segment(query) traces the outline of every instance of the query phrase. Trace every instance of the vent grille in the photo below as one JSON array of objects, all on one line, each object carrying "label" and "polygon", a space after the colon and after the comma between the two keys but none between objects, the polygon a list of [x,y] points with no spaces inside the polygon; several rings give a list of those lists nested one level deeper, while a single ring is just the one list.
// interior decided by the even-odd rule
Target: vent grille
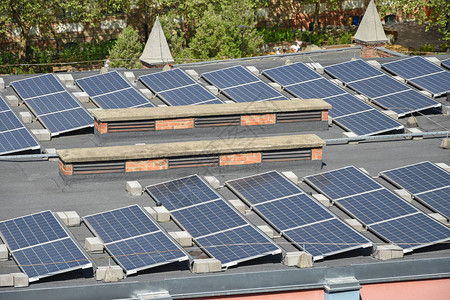
[{"label": "vent grille", "polygon": [[195,121],[194,126],[199,128],[204,127],[228,126],[239,126],[240,124],[240,116],[222,116],[220,117],[203,117],[195,118]]},{"label": "vent grille", "polygon": [[302,149],[300,150],[281,150],[262,152],[262,162],[275,162],[290,161],[307,160],[311,160],[312,156],[312,152],[311,149]]},{"label": "vent grille", "polygon": [[121,122],[114,122],[108,123],[108,132],[120,132],[141,131],[154,131],[155,129],[155,122],[154,120],[151,120],[147,121],[143,121]]},{"label": "vent grille", "polygon": [[199,156],[197,157],[185,157],[169,158],[168,161],[168,165],[169,169],[178,168],[196,167],[200,167],[205,166],[203,167],[219,166],[219,156]]},{"label": "vent grille", "polygon": [[290,123],[296,122],[317,121],[321,121],[322,119],[322,112],[320,111],[308,111],[304,112],[294,112],[278,113],[277,116],[277,123]]},{"label": "vent grille", "polygon": [[81,174],[92,174],[115,173],[121,173],[125,172],[125,162],[121,161],[122,162],[109,162],[87,163],[79,163],[73,164],[73,173],[74,175]]}]

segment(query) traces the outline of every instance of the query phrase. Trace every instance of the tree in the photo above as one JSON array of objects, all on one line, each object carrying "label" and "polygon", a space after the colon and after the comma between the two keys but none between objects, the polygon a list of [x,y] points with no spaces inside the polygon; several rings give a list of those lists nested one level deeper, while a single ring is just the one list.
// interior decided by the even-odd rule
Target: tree
[{"label": "tree", "polygon": [[406,0],[391,0],[389,1],[377,1],[380,6],[379,11],[382,16],[392,12],[401,14],[406,17],[410,16],[414,16],[419,23],[427,23],[426,31],[432,28],[437,28],[438,31],[444,35],[443,40],[450,41],[450,1],[446,0],[418,0],[414,1]]},{"label": "tree", "polygon": [[142,68],[142,64],[139,59],[140,55],[142,54],[143,48],[143,44],[139,41],[139,37],[138,32],[131,27],[132,26],[127,26],[120,35],[119,35],[115,44],[110,51],[109,55],[111,60],[111,67],[122,67],[130,69],[137,68]]}]

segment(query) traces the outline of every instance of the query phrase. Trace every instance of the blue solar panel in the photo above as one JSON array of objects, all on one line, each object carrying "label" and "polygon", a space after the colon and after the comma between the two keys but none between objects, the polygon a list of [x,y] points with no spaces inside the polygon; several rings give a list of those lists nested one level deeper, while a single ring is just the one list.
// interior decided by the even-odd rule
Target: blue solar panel
[{"label": "blue solar panel", "polygon": [[404,128],[401,124],[378,111],[369,105],[358,99],[333,83],[329,81],[302,63],[300,62],[294,64],[270,69],[263,72],[270,79],[275,80],[283,86],[285,90],[297,97],[302,98],[321,98],[331,104],[333,108],[328,112],[335,122],[345,129],[353,132],[359,135],[371,135]]},{"label": "blue solar panel", "polygon": [[0,231],[2,238],[6,243],[18,265],[29,277],[31,282],[40,278],[50,276],[58,273],[67,272],[76,269],[93,267],[87,256],[76,243],[72,240],[67,231],[50,211],[42,212],[22,217],[0,222]]},{"label": "blue solar panel", "polygon": [[141,76],[139,79],[144,85],[159,96],[163,101],[172,106],[185,105],[216,104],[224,103],[204,87],[197,82],[181,69],[174,69],[166,71]]},{"label": "blue solar panel", "polygon": [[62,85],[53,74],[47,74],[39,76],[12,82],[11,85],[18,94],[25,102],[25,103],[51,133],[52,136],[71,131],[94,126],[93,118],[87,111]]},{"label": "blue solar panel", "polygon": [[381,66],[385,69],[394,74],[402,77],[409,80],[415,78],[444,71],[439,67],[433,63],[424,58],[419,56],[415,56],[391,62],[385,63]]},{"label": "blue solar panel", "polygon": [[300,98],[308,99],[311,98],[325,98],[338,95],[346,94],[347,92],[342,89],[336,85],[324,78],[319,79],[296,84],[285,87],[287,91]]},{"label": "blue solar panel", "polygon": [[223,69],[204,73],[200,76],[211,84],[215,85],[220,89],[224,89],[241,85],[259,81],[261,80],[241,65]]},{"label": "blue solar panel", "polygon": [[76,80],[77,85],[88,94],[96,105],[104,109],[128,108],[139,107],[154,107],[154,105],[143,95],[130,85],[130,84],[121,74],[116,71],[113,71]]},{"label": "blue solar panel", "polygon": [[414,90],[406,90],[406,91],[377,98],[374,101],[386,109],[388,109],[398,113],[399,116],[404,116],[409,113],[413,112],[442,106],[441,104],[426,96]]},{"label": "blue solar panel", "polygon": [[249,84],[233,87],[228,88],[222,91],[227,96],[237,102],[251,102],[273,100],[287,100],[288,98],[284,96],[280,93],[265,83],[261,81],[259,82],[254,82]]},{"label": "blue solar panel", "polygon": [[405,189],[434,210],[441,213],[445,216],[450,219],[450,173],[430,162],[427,161],[419,163],[386,171],[380,173],[382,177],[388,180],[397,186]]},{"label": "blue solar panel", "polygon": [[410,88],[404,84],[392,78],[387,75],[384,75],[376,77],[358,81],[350,84],[351,88],[362,94],[366,95],[370,98],[375,98],[383,96],[388,94],[395,93],[402,91],[410,90]]},{"label": "blue solar panel", "polygon": [[360,170],[353,166],[347,167],[319,174],[305,177],[305,180],[314,187],[323,192],[328,197],[333,200],[337,200],[341,198],[358,194],[368,191],[384,188],[381,185],[360,171]]},{"label": "blue solar panel", "polygon": [[218,194],[197,175],[194,175],[159,184],[147,186],[146,191],[159,203],[165,206],[171,213],[175,221],[192,235],[197,244],[209,255],[220,260],[223,266],[230,266],[240,262],[267,255],[281,253],[281,249],[271,240],[253,227],[247,220],[236,211]]},{"label": "blue solar panel", "polygon": [[312,80],[323,78],[323,77],[313,70],[304,64],[300,62],[301,63],[296,63],[274,68],[263,71],[262,74],[263,74],[272,80],[278,82],[281,86],[286,86]]},{"label": "blue solar panel", "polygon": [[442,71],[443,72],[428,75],[419,78],[411,79],[410,83],[420,88],[430,92],[435,96],[450,92],[450,72]]},{"label": "blue solar panel", "polygon": [[242,66],[233,67],[205,73],[202,74],[202,78],[219,88],[221,92],[236,102],[248,102],[272,100],[285,100],[289,99],[263,81],[262,81],[248,70]]},{"label": "blue solar panel", "polygon": [[[405,252],[432,244],[441,242],[444,240],[450,240],[450,230],[442,224],[426,215],[410,204],[380,185],[374,180],[367,175],[353,167],[348,167],[319,174],[305,177],[305,181],[310,184],[331,199],[335,200],[336,205],[355,217],[377,234],[389,242],[394,243],[405,249]],[[359,187],[363,187],[362,191]]]},{"label": "blue solar panel", "polygon": [[257,212],[264,219],[298,247],[310,252],[316,260],[325,256],[366,246],[371,242],[345,224],[327,209],[304,193],[301,189],[277,172],[273,171],[265,173],[228,181],[226,185]]},{"label": "blue solar panel", "polygon": [[377,224],[370,226],[373,230],[386,239],[405,249],[411,250],[423,247],[440,242],[448,241],[450,238],[450,232],[449,228],[426,215],[422,213],[417,213],[417,214],[406,216],[400,218]]},{"label": "blue solar panel", "polygon": [[375,109],[372,109],[365,111],[346,116],[335,118],[336,123],[345,128],[352,131],[360,136],[377,134],[378,133],[382,133],[391,130],[402,130],[404,127],[400,123],[389,117],[385,114]]},{"label": "blue solar panel", "polygon": [[11,109],[0,94],[0,155],[9,153],[22,151],[39,149],[40,145],[39,144],[22,122]]},{"label": "blue solar panel", "polygon": [[448,69],[450,69],[450,58],[447,59],[443,60],[442,59],[441,64],[442,66]]},{"label": "blue solar panel", "polygon": [[180,69],[174,69],[170,70],[146,75],[140,76],[139,79],[142,82],[150,89],[155,93],[158,93],[194,84],[198,84],[195,80],[183,71]]},{"label": "blue solar panel", "polygon": [[365,79],[384,74],[374,67],[368,64],[362,60],[355,60],[351,61],[337,64],[325,67],[325,72],[333,77],[337,78],[346,83],[350,83],[358,80]]},{"label": "blue solar panel", "polygon": [[96,235],[102,239],[108,252],[118,263],[123,268],[127,274],[131,274],[141,270],[177,261],[183,261],[188,259],[187,254],[160,228],[158,224],[137,205],[126,207],[110,211],[87,216],[82,219],[87,225]]}]

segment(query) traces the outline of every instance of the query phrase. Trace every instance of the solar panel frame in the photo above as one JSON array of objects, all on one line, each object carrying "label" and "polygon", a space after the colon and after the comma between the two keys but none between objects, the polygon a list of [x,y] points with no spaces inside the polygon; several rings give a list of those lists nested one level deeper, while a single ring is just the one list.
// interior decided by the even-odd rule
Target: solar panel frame
[{"label": "solar panel frame", "polygon": [[445,217],[450,221],[450,187],[445,187],[437,190],[433,190],[416,195],[413,197],[432,210],[436,211]]},{"label": "solar panel frame", "polygon": [[450,70],[450,58],[444,60],[442,60],[441,63],[442,66]]},{"label": "solar panel frame", "polygon": [[[379,97],[373,100],[377,104],[385,109],[388,109],[394,111],[401,117],[405,116],[411,113],[428,109],[441,107],[442,105],[438,102],[422,94],[415,90],[411,89],[389,95]],[[392,106],[393,101],[398,104],[402,104],[399,106]],[[410,105],[412,101],[413,105]]]},{"label": "solar panel frame", "polygon": [[299,83],[300,82],[310,81],[323,78],[322,76],[310,68],[303,64],[297,63],[286,65],[285,66],[277,67],[265,70],[261,73],[273,81],[277,82],[283,86],[287,86]]},{"label": "solar panel frame", "polygon": [[268,85],[264,82],[260,81],[261,82],[253,82],[248,84],[232,87],[222,90],[222,93],[234,101],[239,103],[246,102],[254,102],[276,100],[287,100],[289,99]]},{"label": "solar panel frame", "polygon": [[[270,171],[263,173],[244,177],[227,181],[226,186],[249,206],[262,218],[271,226],[279,232],[288,240],[300,249],[305,250],[305,244],[309,244],[314,249],[310,252],[313,256],[313,260],[319,260],[332,255],[353,250],[372,246],[372,243],[366,238],[345,224],[334,214],[308,195],[286,178],[276,171]],[[298,239],[292,236],[299,236],[298,232],[308,233],[304,228],[318,228],[326,229],[324,225],[330,222],[334,223],[333,228],[350,232],[351,234],[345,233],[346,236],[351,237],[352,241],[360,241],[355,245],[349,246],[340,238],[341,245],[322,247],[329,249],[334,248],[328,252],[319,252],[320,243],[312,243],[305,242],[301,244]],[[312,212],[316,213],[316,217],[308,216],[300,221],[301,217],[294,212]],[[285,207],[289,212],[293,212],[292,216],[279,207],[280,205]],[[270,215],[282,215],[282,218],[271,218]],[[261,195],[269,195],[273,195],[265,198],[261,201]],[[321,233],[323,242],[328,238]],[[294,209],[285,202],[296,205]],[[279,187],[285,192],[278,192]],[[288,226],[289,222],[293,227]],[[338,236],[333,233],[334,237]],[[264,181],[260,181],[261,177]],[[269,189],[270,186],[275,187]]]},{"label": "solar panel frame", "polygon": [[238,65],[213,71],[202,73],[201,77],[207,81],[207,82],[216,86],[221,90],[228,88],[259,81],[261,80],[258,77],[249,71],[245,67]]},{"label": "solar panel frame", "polygon": [[[340,63],[325,67],[324,71],[329,75],[342,81],[347,84],[356,81],[370,78],[385,74],[379,70],[360,59],[351,61]],[[364,68],[364,72],[360,71]]]},{"label": "solar panel frame", "polygon": [[[95,214],[90,215],[83,217],[83,221],[92,233],[103,241],[106,249],[111,256],[125,272],[128,275],[147,269],[175,262],[182,262],[191,258],[178,243],[147,213],[139,205],[131,205],[125,207]],[[168,251],[172,254],[176,252],[182,254],[178,256],[160,253],[160,249],[155,247],[156,243],[164,248],[163,251]],[[99,221],[107,222],[107,229],[116,231],[114,235],[108,234]],[[152,247],[154,251],[149,252],[143,248],[144,242],[147,247]],[[126,212],[133,216],[133,219],[126,220]],[[153,261],[153,264],[144,264],[145,261]],[[137,248],[144,249],[144,252],[139,251],[135,251]],[[161,260],[162,257],[170,257],[168,260]],[[142,241],[137,247],[137,242]],[[152,257],[153,253],[158,257]],[[107,219],[112,216],[112,220]],[[165,237],[165,241],[160,240]],[[117,225],[121,228],[116,229]],[[160,236],[159,240],[156,235]],[[154,242],[150,243],[151,239]]]},{"label": "solar panel frame", "polygon": [[382,68],[395,75],[400,76],[408,80],[419,77],[443,71],[443,69],[422,57],[420,56],[414,56],[382,64]]},{"label": "solar panel frame", "polygon": [[0,155],[24,151],[41,149],[41,145],[21,120],[20,120],[0,93]]},{"label": "solar panel frame", "polygon": [[420,89],[428,91],[435,97],[445,94],[450,91],[450,72],[443,70],[442,72],[436,73],[421,77],[412,79],[408,82]]},{"label": "solar panel frame", "polygon": [[[94,119],[84,106],[69,92],[65,88],[54,74],[46,74],[34,77],[11,82],[11,86],[22,99],[29,109],[50,132],[51,136],[56,136],[64,133],[94,126]],[[59,110],[48,111],[49,107],[41,108],[34,103],[39,102],[41,106],[44,102],[49,105],[59,97],[64,98],[64,101],[58,102],[59,108],[53,106]],[[57,115],[64,115],[64,121],[69,121],[63,124],[57,117]],[[26,90],[27,87],[29,89],[36,88],[36,90]],[[47,108],[47,112],[43,114],[41,113]],[[64,103],[69,105],[67,107],[63,106]],[[45,86],[45,81],[50,86]],[[32,87],[30,83],[35,84]],[[57,126],[64,125],[61,127]]]},{"label": "solar panel frame", "polygon": [[[37,213],[27,215],[7,220],[0,222],[0,237],[9,249],[11,254],[21,270],[29,276],[29,282],[33,282],[43,278],[79,269],[93,268],[93,264],[85,250],[78,244],[71,233],[57,216],[49,210]],[[17,239],[17,234],[21,234],[22,241]],[[55,259],[48,254],[60,255]],[[27,230],[21,233],[21,226]],[[32,258],[40,260],[37,264]],[[68,251],[69,246],[72,252]],[[38,252],[42,256],[37,256]],[[31,238],[35,240],[26,240]]]},{"label": "solar panel frame", "polygon": [[[189,232],[193,238],[194,242],[207,254],[211,257],[215,257],[214,255],[215,251],[211,250],[208,245],[203,245],[200,241],[207,241],[206,237],[218,235],[227,232],[231,232],[240,228],[249,226],[263,239],[272,246],[270,251],[262,252],[257,255],[246,256],[239,259],[233,259],[234,252],[230,250],[232,257],[225,258],[221,254],[221,259],[222,267],[229,267],[245,261],[269,255],[276,255],[284,251],[267,236],[258,229],[243,216],[227,201],[216,191],[209,186],[202,178],[195,174],[174,180],[166,181],[158,184],[146,186],[145,189],[150,196],[156,201],[158,205],[163,205],[171,212],[172,218],[181,228]],[[198,208],[197,212],[207,215],[202,211],[202,206],[208,205],[220,202],[224,208],[234,213],[233,221],[235,222],[234,226],[223,228],[219,231],[208,231],[201,235],[197,230],[189,231],[188,228],[195,228],[195,225],[190,227],[181,218],[181,211],[191,210],[193,208]],[[182,191],[180,190],[188,185],[182,182],[192,183],[195,187],[190,187],[187,194],[186,189]],[[193,191],[200,191],[205,198],[203,202]],[[170,203],[171,199],[179,203],[179,207]],[[169,198],[163,191],[170,191]],[[180,197],[190,202],[183,203]],[[196,225],[200,222],[200,218],[196,218]],[[255,248],[251,245],[247,245],[252,249]],[[263,251],[267,250],[267,247],[263,247]],[[230,244],[230,248],[235,247]],[[165,201],[160,200],[165,199]]]},{"label": "solar panel frame", "polygon": [[194,79],[181,69],[176,68],[171,70],[154,73],[143,75],[139,77],[139,80],[148,88],[153,92],[157,94],[166,91],[198,83]]}]

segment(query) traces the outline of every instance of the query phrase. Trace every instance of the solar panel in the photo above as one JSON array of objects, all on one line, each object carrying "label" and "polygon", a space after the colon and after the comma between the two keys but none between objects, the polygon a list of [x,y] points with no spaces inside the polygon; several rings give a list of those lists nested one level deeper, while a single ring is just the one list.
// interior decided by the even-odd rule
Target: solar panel
[{"label": "solar panel", "polygon": [[28,150],[33,150],[40,149],[40,145],[30,132],[12,110],[0,94],[0,155]]},{"label": "solar panel", "polygon": [[372,99],[372,101],[385,109],[390,109],[398,113],[399,116],[405,116],[406,114],[435,107],[440,107],[441,104],[398,81],[393,78],[388,76],[369,64],[361,60],[357,60],[326,67],[325,70],[328,74],[345,82],[347,86]]},{"label": "solar panel", "polygon": [[41,278],[50,276],[78,269],[92,268],[92,264],[86,254],[76,242],[72,239],[67,230],[56,218],[50,210],[42,212],[22,217],[0,222],[0,232],[3,240],[7,245],[12,255],[22,271],[28,276],[30,282],[39,280]]},{"label": "solar panel", "polygon": [[450,73],[424,58],[419,56],[416,56],[396,61],[383,64],[383,68],[395,75],[403,77],[410,83],[424,90],[426,90],[436,96],[450,91]]},{"label": "solar panel", "polygon": [[171,70],[145,75],[139,77],[139,80],[148,88],[162,99],[166,103],[173,106],[180,105],[218,104],[223,103],[223,101],[219,99],[209,91],[181,69],[173,69]]},{"label": "solar panel", "polygon": [[326,256],[371,245],[370,241],[365,238],[345,224],[315,200],[311,198],[298,187],[276,171],[269,172],[233,180],[227,181],[226,185],[250,206],[256,212],[277,230],[298,247],[311,253],[316,261]]},{"label": "solar panel", "polygon": [[145,107],[154,107],[154,105],[143,95],[133,87],[130,84],[121,74],[116,71],[110,72],[87,77],[76,80],[77,85],[84,91],[86,92],[96,105],[104,109],[124,108]]},{"label": "solar panel", "polygon": [[236,66],[232,67],[210,72],[203,73],[201,76],[208,82],[219,88],[221,92],[236,102],[248,102],[274,100],[285,100],[289,99],[263,81],[262,81],[248,70],[242,66]]},{"label": "solar panel", "polygon": [[106,249],[117,263],[125,270],[126,274],[132,274],[138,271],[174,262],[184,261],[189,259],[185,251],[168,236],[156,222],[150,217],[137,205],[134,205],[110,211],[87,216],[83,218],[88,227],[99,237],[103,240]]},{"label": "solar panel", "polygon": [[165,206],[171,213],[173,218],[179,225],[190,233],[197,244],[210,256],[219,259],[224,267],[230,266],[259,257],[281,253],[281,249],[271,240],[252,225],[216,192],[197,175],[193,175],[186,177],[154,185],[147,186],[146,190],[156,202]]},{"label": "solar panel", "polygon": [[445,216],[450,219],[450,173],[431,162],[427,161],[381,172],[380,175],[398,187],[408,190],[414,197],[433,209],[434,210],[441,213]]},{"label": "solar panel", "polygon": [[441,64],[442,66],[448,69],[450,69],[450,58],[447,59],[443,60],[442,59]]},{"label": "solar panel", "polygon": [[400,130],[404,128],[401,124],[382,113],[376,110],[371,106],[358,99],[343,89],[334,84],[323,77],[304,64],[300,62],[263,71],[263,74],[283,85],[284,89],[295,96],[301,98],[321,98],[331,104],[333,108],[328,112],[334,121],[346,130],[352,131],[359,135],[371,135],[393,130]]},{"label": "solar panel", "polygon": [[45,127],[50,131],[52,136],[71,131],[94,126],[93,118],[83,106],[67,91],[52,73],[12,82],[11,85],[17,93]]},{"label": "solar panel", "polygon": [[450,239],[450,229],[425,214],[384,187],[355,167],[352,166],[315,175],[305,177],[304,180],[329,198],[339,207],[357,219],[382,238],[403,248],[406,252]]}]

